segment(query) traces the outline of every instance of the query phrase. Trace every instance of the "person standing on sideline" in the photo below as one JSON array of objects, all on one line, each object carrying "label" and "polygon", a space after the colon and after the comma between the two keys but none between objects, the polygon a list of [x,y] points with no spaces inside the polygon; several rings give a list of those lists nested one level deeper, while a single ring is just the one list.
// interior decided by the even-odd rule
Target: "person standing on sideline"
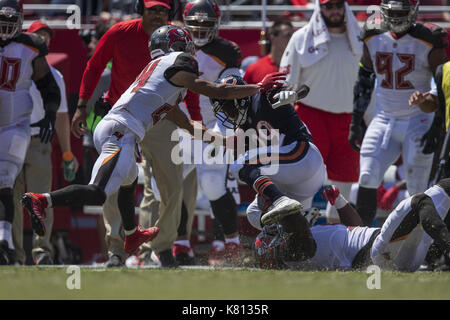
[{"label": "person standing on sideline", "polygon": [[[349,197],[352,183],[358,181],[359,171],[359,153],[353,150],[348,144],[349,125],[352,117],[353,89],[358,74],[359,62],[363,52],[363,47],[359,37],[361,30],[347,2],[342,0],[316,0],[313,14],[308,24],[294,33],[285,50],[280,63],[280,71],[287,73],[286,81],[288,85],[296,86],[302,84],[309,86],[311,90],[306,98],[296,105],[296,109],[301,119],[307,126],[311,133],[314,142],[320,151],[327,168],[327,176],[333,185],[337,186],[345,197]],[[339,222],[339,218],[336,210],[328,203],[326,213],[328,222]],[[332,88],[333,94],[325,93]]]},{"label": "person standing on sideline", "polygon": [[293,33],[293,27],[290,21],[279,21],[274,23],[269,29],[270,53],[248,66],[246,70],[243,78],[246,83],[257,83],[263,79],[266,74],[278,71],[280,64],[281,58],[290,39]]}]

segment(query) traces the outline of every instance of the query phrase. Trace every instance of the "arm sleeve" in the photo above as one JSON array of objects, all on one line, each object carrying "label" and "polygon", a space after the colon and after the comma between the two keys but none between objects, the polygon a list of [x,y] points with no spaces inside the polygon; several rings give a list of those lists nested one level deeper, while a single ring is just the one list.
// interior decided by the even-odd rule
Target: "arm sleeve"
[{"label": "arm sleeve", "polygon": [[83,76],[80,88],[79,96],[84,99],[89,100],[93,93],[106,66],[109,61],[113,59],[114,49],[115,44],[117,40],[118,29],[113,27],[106,32],[104,36],[100,39],[93,55],[89,61],[85,70]]},{"label": "arm sleeve", "polygon": [[300,75],[301,70],[296,49],[295,44],[297,38],[294,34],[289,41],[287,46],[283,54],[282,58],[280,62],[280,66],[279,71],[287,73],[286,78],[286,84],[289,86],[295,86],[298,82]]},{"label": "arm sleeve", "polygon": [[199,71],[198,70],[198,64],[196,60],[190,55],[186,53],[181,53],[183,54],[178,55],[173,65],[166,69],[164,73],[164,78],[165,76],[166,80],[170,82],[170,78],[180,71],[184,71],[192,73],[198,75]]}]

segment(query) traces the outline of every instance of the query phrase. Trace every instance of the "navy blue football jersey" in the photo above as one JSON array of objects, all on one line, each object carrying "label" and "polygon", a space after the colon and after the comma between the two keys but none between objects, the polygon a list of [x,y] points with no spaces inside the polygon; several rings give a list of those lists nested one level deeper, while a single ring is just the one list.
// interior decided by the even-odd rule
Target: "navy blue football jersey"
[{"label": "navy blue football jersey", "polygon": [[310,133],[305,124],[301,121],[292,105],[288,104],[274,109],[267,98],[266,94],[257,94],[251,97],[252,103],[251,107],[248,111],[246,123],[240,127],[245,130],[252,128],[256,130],[265,129],[269,131],[273,129],[279,130],[280,136],[284,135],[283,145],[287,145],[295,141],[303,141],[312,142],[312,138]]}]

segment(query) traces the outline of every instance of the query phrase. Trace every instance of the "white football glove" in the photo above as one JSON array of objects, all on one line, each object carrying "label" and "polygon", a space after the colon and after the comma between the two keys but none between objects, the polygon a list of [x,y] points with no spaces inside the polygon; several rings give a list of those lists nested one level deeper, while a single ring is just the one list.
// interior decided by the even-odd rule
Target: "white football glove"
[{"label": "white football glove", "polygon": [[295,102],[299,99],[298,98],[296,91],[280,91],[280,92],[274,95],[273,97],[274,99],[278,99],[278,101],[271,105],[275,109],[283,105],[296,103]]}]

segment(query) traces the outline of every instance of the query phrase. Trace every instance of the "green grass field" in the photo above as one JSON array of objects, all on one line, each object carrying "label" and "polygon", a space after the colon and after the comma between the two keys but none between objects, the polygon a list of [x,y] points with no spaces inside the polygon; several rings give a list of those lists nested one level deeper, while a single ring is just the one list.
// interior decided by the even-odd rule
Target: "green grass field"
[{"label": "green grass field", "polygon": [[272,271],[251,269],[233,270],[200,270],[186,269],[172,270],[150,269],[119,269],[89,268],[81,267],[81,289],[68,290],[65,283],[70,275],[66,273],[66,268],[54,267],[0,267],[0,299],[115,299],[212,300],[273,299],[277,300],[334,299],[450,299],[450,273],[405,273],[381,272],[381,289],[369,290],[366,285],[369,275],[364,272],[313,272],[291,271]]}]

